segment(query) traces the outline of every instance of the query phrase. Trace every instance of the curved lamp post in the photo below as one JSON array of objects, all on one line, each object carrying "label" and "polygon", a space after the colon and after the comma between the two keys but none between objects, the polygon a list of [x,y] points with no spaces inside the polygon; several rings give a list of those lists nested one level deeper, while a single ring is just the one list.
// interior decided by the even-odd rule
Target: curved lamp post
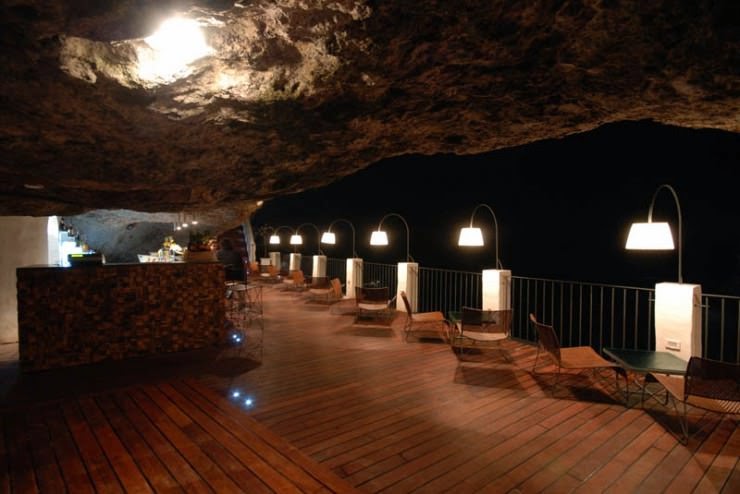
[{"label": "curved lamp post", "polygon": [[295,234],[291,235],[290,242],[291,245],[302,245],[303,241],[302,237],[299,232],[302,227],[306,226],[310,226],[314,228],[317,234],[318,255],[323,255],[320,244],[321,244],[321,233],[319,229],[315,224],[311,223],[303,223],[296,228],[294,233]]},{"label": "curved lamp post", "polygon": [[302,227],[307,226],[313,227],[317,234],[317,242],[318,250],[317,254],[313,256],[312,273],[313,283],[317,280],[326,278],[326,258],[321,249],[321,233],[318,227],[312,223],[303,223],[296,228],[295,232],[291,237],[291,244],[296,245],[302,244],[302,237],[299,233]]},{"label": "curved lamp post", "polygon": [[358,257],[355,249],[356,243],[356,231],[354,225],[348,220],[341,218],[331,221],[327,230],[321,236],[321,243],[329,244],[332,245],[336,244],[336,236],[331,230],[333,225],[339,222],[343,222],[349,225],[352,231],[352,256],[356,258]]},{"label": "curved lamp post", "polygon": [[483,246],[484,244],[481,228],[472,226],[475,214],[479,208],[486,208],[491,214],[493,219],[495,238],[495,251],[496,261],[495,265],[497,269],[503,269],[502,263],[500,262],[499,255],[499,234],[497,218],[494,212],[490,206],[484,203],[481,203],[475,207],[471,215],[470,222],[470,226],[461,228],[458,243],[459,246]]},{"label": "curved lamp post", "polygon": [[[269,245],[278,245],[282,242],[279,235],[281,230],[285,230],[292,231],[291,227],[283,225],[273,229],[272,234],[269,239]],[[269,253],[270,261],[271,264],[281,270],[281,256],[280,252],[276,251]]]},{"label": "curved lamp post", "polygon": [[272,245],[278,245],[282,242],[281,241],[279,234],[281,230],[285,229],[291,232],[293,231],[291,227],[283,225],[279,227],[272,229],[272,233],[270,237],[269,238],[269,244]]},{"label": "curved lamp post", "polygon": [[418,265],[413,259],[410,254],[409,248],[410,240],[410,231],[406,220],[400,215],[396,213],[388,213],[380,220],[377,231],[373,231],[370,240],[370,245],[388,245],[388,237],[386,232],[381,229],[384,220],[392,216],[398,217],[403,223],[406,229],[407,236],[406,251],[406,262],[399,262],[398,265],[396,291],[396,309],[405,311],[406,307],[402,302],[401,292],[405,292],[409,301],[411,312],[416,312],[418,303]]},{"label": "curved lamp post", "polygon": [[384,220],[392,216],[398,217],[402,221],[405,226],[407,235],[406,252],[406,258],[407,262],[413,262],[413,258],[411,257],[409,248],[410,242],[410,232],[409,227],[405,219],[399,213],[388,213],[380,220],[377,231],[372,232],[370,241],[370,245],[377,245],[381,246],[388,245],[388,237],[386,231],[381,230],[382,225]]},{"label": "curved lamp post", "polygon": [[482,274],[481,307],[487,310],[511,309],[511,271],[504,269],[499,257],[499,232],[497,218],[492,208],[484,202],[476,206],[471,214],[469,227],[461,228],[458,241],[458,246],[483,246],[484,242],[481,228],[473,226],[475,214],[481,207],[488,210],[493,218],[495,242],[495,269],[483,269]]},{"label": "curved lamp post", "polygon": [[265,257],[268,256],[268,246],[269,238],[268,234],[272,234],[274,232],[274,228],[268,225],[262,225],[256,230],[256,234],[262,238],[264,251],[263,254]]},{"label": "curved lamp post", "polygon": [[668,351],[687,361],[691,356],[702,356],[702,335],[701,284],[683,284],[682,267],[682,214],[679,200],[675,189],[667,184],[661,184],[653,195],[649,210],[647,223],[632,223],[625,248],[638,250],[675,250],[671,229],[667,222],[652,222],[652,216],[657,195],[663,189],[668,190],[674,199],[678,216],[678,283],[663,282],[656,284],[654,299],[655,335],[655,351]]},{"label": "curved lamp post", "polygon": [[661,184],[656,190],[653,195],[649,209],[647,223],[633,223],[630,229],[625,247],[627,250],[674,250],[675,248],[671,230],[668,222],[653,222],[652,219],[655,202],[658,193],[663,189],[667,189],[673,197],[677,209],[678,219],[678,283],[683,283],[682,270],[682,216],[680,204],[677,194],[674,188],[667,184]]},{"label": "curved lamp post", "polygon": [[332,228],[336,223],[343,222],[348,224],[352,231],[352,257],[346,259],[345,280],[346,291],[347,297],[355,297],[355,288],[363,286],[363,260],[358,257],[355,247],[356,245],[356,231],[354,225],[348,220],[340,218],[332,221],[327,230],[322,234],[321,241],[323,243],[332,245],[336,244],[336,235],[332,232]]}]

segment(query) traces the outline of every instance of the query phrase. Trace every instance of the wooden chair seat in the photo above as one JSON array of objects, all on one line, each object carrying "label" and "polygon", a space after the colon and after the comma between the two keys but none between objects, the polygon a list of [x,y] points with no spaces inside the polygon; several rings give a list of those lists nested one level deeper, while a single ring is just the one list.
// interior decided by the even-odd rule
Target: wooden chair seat
[{"label": "wooden chair seat", "polygon": [[393,312],[390,306],[389,290],[388,287],[373,288],[363,287],[356,287],[355,297],[357,309],[355,323],[364,318],[389,318]]},{"label": "wooden chair seat", "polygon": [[512,315],[512,311],[508,309],[500,310],[485,310],[468,307],[463,307],[460,321],[451,328],[450,344],[460,359],[465,349],[480,349],[491,348],[502,349],[500,342],[509,338]]},{"label": "wooden chair seat", "polygon": [[538,348],[532,372],[536,372],[537,366],[541,353],[548,356],[558,368],[554,386],[558,385],[561,369],[578,370],[592,370],[595,376],[599,377],[595,370],[603,368],[621,369],[618,365],[603,358],[590,346],[567,347],[562,348],[553,326],[538,322],[534,314],[530,314],[530,320],[535,327],[538,337]]},{"label": "wooden chair seat", "polygon": [[309,296],[311,300],[315,300],[327,303],[337,302],[343,298],[341,281],[337,278],[333,278],[328,286],[319,288],[317,287],[313,287],[309,288]]},{"label": "wooden chair seat", "polygon": [[590,346],[581,346],[577,347],[572,347],[560,348],[560,367],[567,369],[584,369],[599,368],[616,367],[616,364],[607,360],[602,357]]},{"label": "wooden chair seat", "polygon": [[449,330],[448,323],[442,312],[438,311],[421,312],[413,313],[412,308],[405,291],[401,291],[401,295],[406,311],[406,321],[404,327],[404,337],[407,342],[409,336],[413,334],[419,337],[427,337],[438,338],[444,340]]}]

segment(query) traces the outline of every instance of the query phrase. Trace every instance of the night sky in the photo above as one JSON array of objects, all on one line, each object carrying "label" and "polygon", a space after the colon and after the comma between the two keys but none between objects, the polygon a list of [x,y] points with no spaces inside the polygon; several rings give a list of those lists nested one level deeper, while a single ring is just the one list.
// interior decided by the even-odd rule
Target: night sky
[{"label": "night sky", "polygon": [[[677,281],[678,251],[647,252],[627,251],[623,248],[631,221],[646,221],[652,195],[661,183],[671,184],[677,192],[683,216],[683,282],[701,284],[705,293],[740,295],[740,135],[713,130],[690,130],[641,121],[606,125],[591,132],[473,156],[443,155],[428,156],[412,155],[384,160],[326,187],[269,201],[256,214],[251,222],[256,229],[263,225],[296,227],[303,222],[315,223],[323,231],[334,218],[350,219],[357,231],[357,252],[368,262],[394,263],[405,258],[406,236],[404,224],[393,216],[382,223],[390,238],[389,247],[370,247],[369,236],[385,213],[395,212],[405,217],[410,229],[410,253],[421,266],[477,271],[494,266],[493,218],[483,207],[476,212],[474,224],[482,228],[487,246],[480,248],[457,247],[458,228],[467,225],[475,205],[486,202],[495,212],[499,223],[501,263],[515,275],[649,287],[660,281]],[[654,221],[668,221],[677,236],[677,212],[671,193],[662,189],[655,204]],[[351,252],[351,229],[340,222],[332,229],[337,235],[337,246],[321,245],[329,257],[348,257]],[[303,227],[303,254],[315,254],[317,241],[314,228]],[[285,231],[283,251],[290,251]]]}]

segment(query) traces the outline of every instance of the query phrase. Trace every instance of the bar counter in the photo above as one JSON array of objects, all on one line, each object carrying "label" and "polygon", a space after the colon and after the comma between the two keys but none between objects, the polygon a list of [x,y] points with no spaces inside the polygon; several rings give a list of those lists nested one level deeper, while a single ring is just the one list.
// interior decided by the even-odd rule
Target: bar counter
[{"label": "bar counter", "polygon": [[225,342],[224,270],[222,264],[209,262],[199,263],[174,263],[107,264],[67,268],[55,266],[33,266],[17,268],[19,355],[21,370],[32,371],[92,363],[110,359],[119,359],[202,348]]}]

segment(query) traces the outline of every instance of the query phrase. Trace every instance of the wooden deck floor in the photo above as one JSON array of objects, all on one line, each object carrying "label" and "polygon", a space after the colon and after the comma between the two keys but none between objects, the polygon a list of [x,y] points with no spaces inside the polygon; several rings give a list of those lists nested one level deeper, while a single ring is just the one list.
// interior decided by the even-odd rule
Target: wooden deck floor
[{"label": "wooden deck floor", "polygon": [[[499,353],[461,364],[445,344],[401,340],[400,319],[391,327],[354,326],[352,316],[331,314],[326,306],[305,303],[299,294],[266,290],[263,364],[254,368],[236,348],[203,356],[182,354],[164,364],[83,368],[14,378],[12,364],[6,364],[2,377],[4,400],[0,444],[1,492],[76,492],[85,490],[122,491],[340,491],[355,487],[364,492],[740,492],[740,432],[735,419],[692,413],[692,429],[702,428],[684,447],[665,428],[679,429],[673,414],[658,407],[626,409],[616,398],[612,374],[594,383],[590,377],[572,377],[552,393],[549,376],[529,373],[536,349],[523,343],[506,342],[507,362]],[[0,348],[0,353],[12,361],[12,349]],[[230,397],[233,391],[241,392],[238,400]]]}]

